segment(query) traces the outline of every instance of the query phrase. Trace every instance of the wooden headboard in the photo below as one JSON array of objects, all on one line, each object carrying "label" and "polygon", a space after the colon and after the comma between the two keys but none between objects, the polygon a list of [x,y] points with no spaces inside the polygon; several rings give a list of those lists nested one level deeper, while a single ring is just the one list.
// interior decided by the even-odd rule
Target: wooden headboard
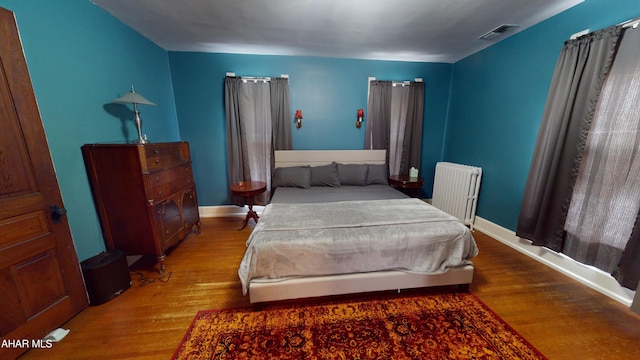
[{"label": "wooden headboard", "polygon": [[275,152],[275,167],[307,166],[305,165],[316,166],[329,164],[334,161],[338,163],[347,164],[386,164],[386,150],[279,150]]}]

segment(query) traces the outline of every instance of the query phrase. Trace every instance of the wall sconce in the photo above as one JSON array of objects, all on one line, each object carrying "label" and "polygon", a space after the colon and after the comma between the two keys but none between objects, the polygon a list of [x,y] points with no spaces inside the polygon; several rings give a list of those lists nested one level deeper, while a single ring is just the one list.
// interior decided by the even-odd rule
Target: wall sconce
[{"label": "wall sconce", "polygon": [[296,128],[301,128],[302,124],[302,122],[301,122],[303,118],[301,110],[297,109],[295,114]]},{"label": "wall sconce", "polygon": [[363,109],[358,109],[357,113],[356,128],[360,128],[364,119],[364,113]]},{"label": "wall sconce", "polygon": [[134,143],[139,144],[144,144],[149,142],[146,138],[146,134],[143,138],[142,129],[142,121],[139,115],[140,113],[137,107],[138,104],[145,105],[150,105],[155,106],[156,104],[146,99],[142,96],[135,92],[133,85],[131,91],[127,93],[119,98],[112,100],[112,103],[125,104],[133,104],[134,112],[134,121],[137,129],[138,135],[138,139],[134,140]]}]

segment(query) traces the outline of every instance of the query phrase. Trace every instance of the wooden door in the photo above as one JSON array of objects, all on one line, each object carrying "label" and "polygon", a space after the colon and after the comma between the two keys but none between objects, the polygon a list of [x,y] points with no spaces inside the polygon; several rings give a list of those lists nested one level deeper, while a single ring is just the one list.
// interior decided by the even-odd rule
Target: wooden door
[{"label": "wooden door", "polygon": [[52,346],[44,342],[39,342],[44,336],[61,325],[88,305],[88,300],[79,264],[67,221],[57,181],[23,53],[13,13],[0,7],[0,294],[0,359],[14,358],[30,348]]}]

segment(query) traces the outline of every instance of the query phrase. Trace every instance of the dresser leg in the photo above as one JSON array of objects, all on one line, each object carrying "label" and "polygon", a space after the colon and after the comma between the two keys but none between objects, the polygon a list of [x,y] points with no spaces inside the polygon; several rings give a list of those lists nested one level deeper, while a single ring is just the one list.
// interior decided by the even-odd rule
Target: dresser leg
[{"label": "dresser leg", "polygon": [[162,274],[165,272],[166,268],[164,261],[166,259],[166,255],[165,254],[161,254],[163,255],[157,257],[158,260],[160,264],[159,273]]}]

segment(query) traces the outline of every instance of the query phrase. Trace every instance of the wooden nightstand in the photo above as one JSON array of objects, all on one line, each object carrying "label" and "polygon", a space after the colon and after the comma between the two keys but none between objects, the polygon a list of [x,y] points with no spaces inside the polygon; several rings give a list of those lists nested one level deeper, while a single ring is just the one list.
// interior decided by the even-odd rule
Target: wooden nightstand
[{"label": "wooden nightstand", "polygon": [[420,191],[424,184],[424,179],[420,177],[412,179],[406,175],[394,175],[389,177],[389,184],[394,187],[411,197],[419,197]]},{"label": "wooden nightstand", "polygon": [[244,197],[249,208],[242,226],[239,230],[241,230],[245,228],[249,220],[249,219],[253,219],[257,224],[259,217],[256,212],[253,211],[253,208],[255,197],[265,192],[267,184],[265,182],[253,181],[241,181],[231,185],[230,188],[234,195],[236,195]]}]

